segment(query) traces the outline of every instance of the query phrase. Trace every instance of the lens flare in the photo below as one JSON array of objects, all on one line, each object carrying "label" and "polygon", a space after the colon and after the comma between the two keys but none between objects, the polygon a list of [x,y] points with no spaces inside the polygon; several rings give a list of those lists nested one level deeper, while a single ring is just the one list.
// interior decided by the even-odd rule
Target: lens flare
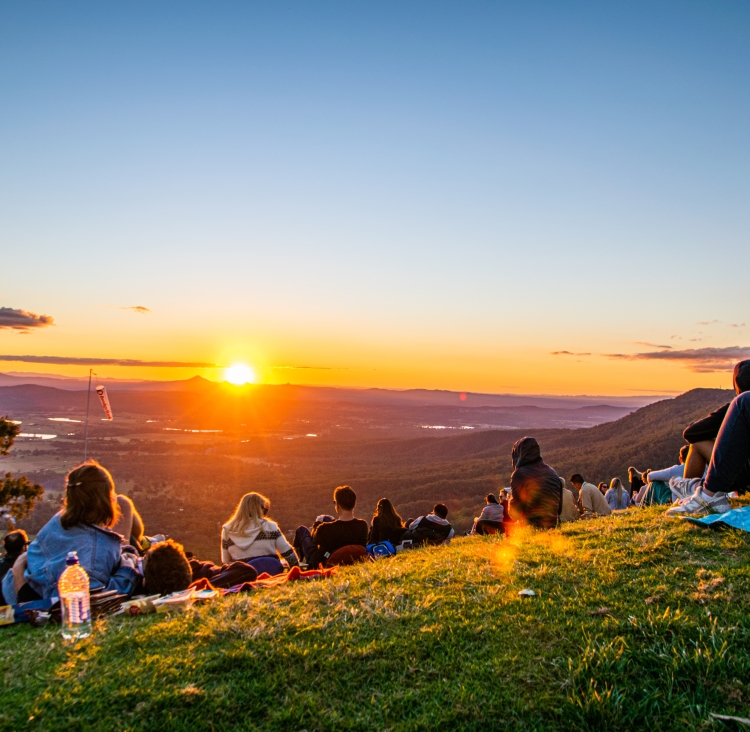
[{"label": "lens flare", "polygon": [[245,364],[238,363],[226,368],[224,374],[226,381],[234,385],[240,386],[242,385],[256,382],[256,374],[253,368]]}]

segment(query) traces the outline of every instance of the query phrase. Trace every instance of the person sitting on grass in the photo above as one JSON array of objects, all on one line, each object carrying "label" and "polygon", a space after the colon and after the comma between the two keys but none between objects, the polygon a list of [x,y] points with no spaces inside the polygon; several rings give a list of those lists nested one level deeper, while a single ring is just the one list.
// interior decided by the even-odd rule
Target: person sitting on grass
[{"label": "person sitting on grass", "polygon": [[683,445],[679,450],[678,464],[672,466],[661,470],[649,470],[644,473],[644,477],[648,482],[659,481],[669,482],[673,477],[684,478],[685,464],[689,451],[690,445]]},{"label": "person sitting on grass", "polygon": [[144,537],[144,526],[140,515],[136,509],[132,499],[123,494],[117,494],[116,499],[119,511],[119,517],[115,524],[110,528],[113,531],[122,535],[124,544],[129,544],[135,547],[140,551]]},{"label": "person sitting on grass", "polygon": [[[72,470],[67,476],[64,506],[41,530],[29,546],[27,554],[18,558],[13,572],[7,574],[2,585],[6,601],[14,603],[49,598],[56,595],[58,579],[66,567],[67,554],[72,551],[77,552],[80,564],[88,573],[91,589],[115,590],[121,594],[130,595],[140,581],[135,553],[122,552],[121,536],[110,530],[118,516],[114,482],[110,473],[94,460],[89,460]],[[23,561],[23,572],[18,564]]]},{"label": "person sitting on grass", "polygon": [[196,580],[206,579],[215,587],[225,589],[248,582],[257,580],[258,573],[252,565],[242,562],[235,562],[221,566],[188,558],[181,544],[170,539],[153,545],[145,554],[143,560],[144,592],[149,595],[166,595],[185,590]]},{"label": "person sitting on grass", "polygon": [[524,437],[513,445],[511,457],[514,470],[511,476],[511,498],[509,504],[509,515],[520,523],[540,528],[552,528],[556,526],[562,509],[562,485],[556,472],[543,461],[538,443],[533,437]]},{"label": "person sitting on grass", "polygon": [[734,399],[730,404],[716,440],[705,478],[698,481],[694,492],[666,511],[667,516],[694,515],[717,513],[724,513],[731,510],[727,495],[739,487],[746,489],[750,488],[750,391],[745,391]]},{"label": "person sitting on grass", "polygon": [[0,562],[0,582],[4,578],[7,573],[13,566],[20,555],[24,553],[28,544],[28,537],[25,530],[17,530],[11,531],[4,537],[3,543],[6,554]]},{"label": "person sitting on grass", "polygon": [[403,536],[403,541],[411,540],[414,545],[429,544],[436,545],[449,543],[455,533],[451,525],[447,520],[448,507],[441,503],[437,503],[433,508],[432,513],[419,517],[411,522],[408,529]]},{"label": "person sitting on grass", "polygon": [[314,525],[312,533],[306,526],[299,526],[295,533],[294,546],[300,556],[304,556],[309,567],[316,568],[323,563],[338,549],[352,545],[366,546],[369,528],[366,521],[354,517],[354,510],[356,503],[356,493],[349,485],[336,487],[333,494],[335,512],[339,517],[333,521],[323,521]]},{"label": "person sitting on grass", "polygon": [[564,523],[580,519],[580,514],[574,492],[568,488],[564,479],[560,476],[560,481],[563,489],[562,498],[562,507],[559,519],[560,523]]},{"label": "person sitting on grass", "polygon": [[[703,418],[689,425],[683,432],[683,437],[689,445],[689,451],[686,458],[683,477],[687,479],[702,478],[704,474],[711,457],[718,434],[729,408],[730,404],[726,404]],[[736,363],[733,372],[733,387],[737,396],[750,390],[750,359]]]},{"label": "person sitting on grass", "polygon": [[[645,475],[632,466],[628,468],[628,480],[630,484],[630,492],[631,496],[641,496],[645,491],[642,490],[647,487],[647,482],[645,479]],[[648,469],[645,473],[649,473]]]},{"label": "person sitting on grass", "polygon": [[[651,483],[655,481],[661,481],[668,483],[673,478],[684,478],[684,473],[685,463],[690,449],[690,445],[683,445],[679,452],[678,464],[665,469],[655,471],[650,469],[643,472],[642,476],[641,487],[632,493],[632,504],[641,506],[649,488]],[[632,467],[631,470],[636,470]]]},{"label": "person sitting on grass", "polygon": [[585,481],[581,475],[576,473],[570,477],[570,482],[575,485],[579,493],[580,508],[583,518],[591,518],[595,516],[603,516],[610,515],[612,510],[607,501],[596,486]]},{"label": "person sitting on grass", "polygon": [[7,604],[3,595],[1,582],[7,574],[12,574],[12,569],[17,559],[24,554],[28,543],[28,536],[24,530],[16,530],[8,533],[4,538],[3,542],[6,553],[2,560],[0,560],[0,607]]},{"label": "person sitting on grass", "polygon": [[386,498],[383,498],[378,501],[372,520],[367,542],[368,544],[372,544],[387,541],[394,545],[399,544],[406,529],[405,529],[403,521],[393,506],[390,500]]},{"label": "person sitting on grass", "polygon": [[606,482],[599,482],[598,487],[598,489],[602,495],[606,495],[606,494],[608,490],[608,486]]},{"label": "person sitting on grass", "polygon": [[504,516],[504,511],[503,507],[498,501],[497,497],[493,494],[487,494],[485,497],[485,504],[479,517],[476,518],[472,529],[471,534],[483,535],[487,533],[486,528],[494,529],[502,533],[504,530],[503,522]]},{"label": "person sitting on grass", "polygon": [[239,502],[232,517],[222,526],[221,539],[221,558],[224,565],[237,561],[261,565],[256,560],[269,557],[277,561],[272,563],[277,569],[274,574],[283,570],[278,560],[278,555],[285,559],[291,567],[299,564],[297,555],[282,533],[277,524],[267,517],[270,507],[270,500],[255,491],[244,495]]},{"label": "person sitting on grass", "polygon": [[627,490],[623,487],[622,482],[619,478],[615,477],[610,481],[610,486],[605,495],[605,499],[612,511],[625,509],[632,505],[631,497]]}]

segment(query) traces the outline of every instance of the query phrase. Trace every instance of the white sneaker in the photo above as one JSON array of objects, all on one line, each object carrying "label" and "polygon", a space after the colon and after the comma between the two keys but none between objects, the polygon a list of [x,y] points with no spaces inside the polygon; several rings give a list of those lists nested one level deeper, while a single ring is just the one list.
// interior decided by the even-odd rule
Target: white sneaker
[{"label": "white sneaker", "polygon": [[669,485],[673,500],[682,503],[684,499],[692,497],[696,491],[700,486],[702,482],[702,478],[687,479],[674,477],[669,480]]},{"label": "white sneaker", "polygon": [[717,492],[714,496],[709,496],[703,492],[703,487],[699,486],[692,496],[685,498],[677,505],[673,506],[666,511],[664,515],[671,516],[698,516],[712,514],[722,514],[731,510],[726,493]]}]

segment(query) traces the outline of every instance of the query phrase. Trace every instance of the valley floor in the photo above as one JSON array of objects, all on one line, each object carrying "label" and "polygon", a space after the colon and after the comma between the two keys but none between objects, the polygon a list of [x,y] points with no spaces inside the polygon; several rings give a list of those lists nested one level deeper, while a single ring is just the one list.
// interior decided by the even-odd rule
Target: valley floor
[{"label": "valley floor", "polygon": [[[58,628],[34,629],[23,625],[0,630],[1,687],[0,724],[1,729],[68,730],[434,730],[439,729],[672,730],[720,728],[724,722],[711,722],[710,713],[747,716],[750,708],[750,639],[749,628],[750,550],[748,535],[734,531],[714,532],[663,518],[660,509],[650,509],[509,538],[460,538],[447,548],[419,550],[373,564],[340,569],[334,578],[219,600],[178,616],[117,617],[98,622],[94,636],[72,647],[63,644]],[[538,596],[524,599],[517,592],[532,588]]]}]

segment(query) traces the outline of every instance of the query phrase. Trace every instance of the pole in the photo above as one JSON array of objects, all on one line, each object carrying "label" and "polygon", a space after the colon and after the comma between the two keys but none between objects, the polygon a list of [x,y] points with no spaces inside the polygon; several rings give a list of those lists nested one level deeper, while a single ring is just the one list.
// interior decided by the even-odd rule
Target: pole
[{"label": "pole", "polygon": [[87,402],[86,415],[85,426],[84,449],[84,463],[87,458],[87,443],[88,437],[89,415],[90,396],[91,390],[91,384],[93,372],[93,369],[90,369],[87,397]]}]

